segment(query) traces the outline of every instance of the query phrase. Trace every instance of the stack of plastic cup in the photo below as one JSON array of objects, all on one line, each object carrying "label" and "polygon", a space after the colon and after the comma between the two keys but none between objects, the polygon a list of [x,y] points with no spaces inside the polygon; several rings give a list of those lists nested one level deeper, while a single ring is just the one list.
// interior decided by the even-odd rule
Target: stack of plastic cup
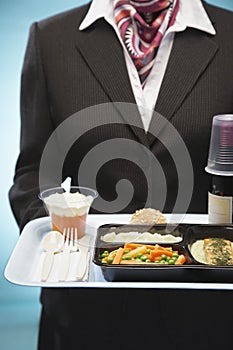
[{"label": "stack of plastic cup", "polygon": [[216,115],[213,119],[211,135],[209,152],[208,161],[207,165],[205,169],[208,173],[215,175],[229,176],[233,176],[233,114],[223,114],[221,115]]}]

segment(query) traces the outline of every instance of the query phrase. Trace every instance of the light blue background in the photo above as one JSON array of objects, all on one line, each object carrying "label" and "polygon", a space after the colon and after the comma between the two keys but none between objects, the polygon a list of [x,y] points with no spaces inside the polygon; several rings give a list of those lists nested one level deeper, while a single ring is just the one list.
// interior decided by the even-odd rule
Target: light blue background
[{"label": "light blue background", "polygon": [[[8,200],[8,190],[12,184],[15,164],[18,155],[19,147],[20,122],[19,109],[20,77],[24,54],[27,41],[29,28],[32,22],[36,21],[67,9],[75,7],[87,2],[88,1],[68,0],[0,0],[0,34],[1,44],[0,67],[0,99],[1,113],[0,117],[1,123],[0,156],[1,171],[0,192],[1,203],[0,204],[0,273],[0,350],[36,350],[37,333],[40,310],[39,299],[39,288],[17,286],[6,281],[3,275],[4,269],[18,238],[18,228],[11,212]],[[233,10],[233,0],[213,0],[207,2]]]}]

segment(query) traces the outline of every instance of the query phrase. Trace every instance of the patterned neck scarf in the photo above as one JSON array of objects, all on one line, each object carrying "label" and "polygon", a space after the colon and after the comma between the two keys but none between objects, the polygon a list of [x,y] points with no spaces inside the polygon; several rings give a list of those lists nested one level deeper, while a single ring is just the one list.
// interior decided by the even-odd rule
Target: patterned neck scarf
[{"label": "patterned neck scarf", "polygon": [[166,1],[158,0],[114,0],[114,12],[115,20],[120,32],[123,41],[135,65],[139,75],[143,89],[144,87],[148,76],[153,66],[157,50],[166,31],[174,22],[178,11],[179,4],[179,0],[170,0]]}]

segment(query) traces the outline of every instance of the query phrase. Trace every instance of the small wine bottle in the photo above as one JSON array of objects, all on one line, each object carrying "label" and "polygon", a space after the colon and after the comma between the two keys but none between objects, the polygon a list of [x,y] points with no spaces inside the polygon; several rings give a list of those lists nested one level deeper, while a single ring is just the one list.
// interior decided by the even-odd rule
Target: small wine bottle
[{"label": "small wine bottle", "polygon": [[233,176],[212,175],[212,186],[211,190],[208,194],[208,211],[209,223],[224,224],[232,224],[233,220]]}]

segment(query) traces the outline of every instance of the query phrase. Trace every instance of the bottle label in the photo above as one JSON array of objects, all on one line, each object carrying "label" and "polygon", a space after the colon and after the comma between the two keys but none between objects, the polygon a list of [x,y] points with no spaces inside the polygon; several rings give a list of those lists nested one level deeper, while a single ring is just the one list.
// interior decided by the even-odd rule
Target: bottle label
[{"label": "bottle label", "polygon": [[208,195],[208,219],[209,223],[220,223],[218,224],[227,223],[232,223],[232,203],[233,197],[229,196],[221,196],[215,195],[209,192]]}]

